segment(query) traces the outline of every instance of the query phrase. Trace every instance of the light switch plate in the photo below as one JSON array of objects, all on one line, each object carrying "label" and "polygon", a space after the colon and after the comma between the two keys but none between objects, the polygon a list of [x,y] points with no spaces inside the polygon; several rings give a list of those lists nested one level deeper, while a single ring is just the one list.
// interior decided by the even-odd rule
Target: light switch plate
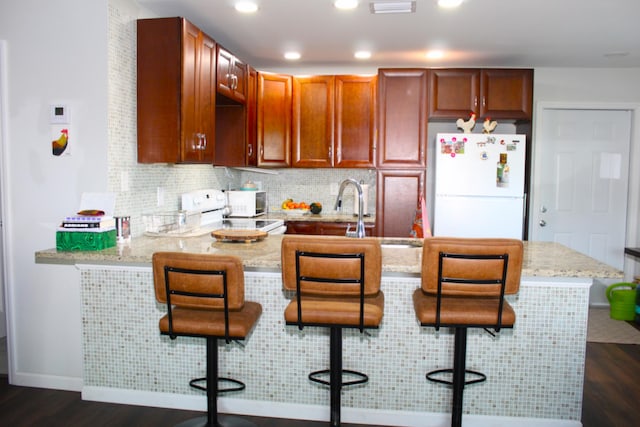
[{"label": "light switch plate", "polygon": [[70,115],[69,106],[62,104],[51,104],[50,107],[50,124],[70,124]]}]

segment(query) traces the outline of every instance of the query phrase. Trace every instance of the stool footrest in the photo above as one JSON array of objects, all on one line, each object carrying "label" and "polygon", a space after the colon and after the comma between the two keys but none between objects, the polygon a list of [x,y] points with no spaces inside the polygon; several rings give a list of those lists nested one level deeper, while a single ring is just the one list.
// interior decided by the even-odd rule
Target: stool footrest
[{"label": "stool footrest", "polygon": [[[439,378],[435,376],[442,374],[453,374],[453,369],[440,369],[438,370],[431,371],[426,374],[426,379],[433,382],[450,385],[453,385],[453,381]],[[482,382],[486,380],[486,375],[480,372],[471,370],[465,370],[465,374],[475,375],[477,378],[465,380],[464,384],[467,385]]]},{"label": "stool footrest", "polygon": [[[356,371],[343,369],[341,374],[348,374],[359,378],[350,381],[342,382],[340,386],[347,386],[361,384],[368,382],[368,377],[366,374]],[[325,380],[319,377],[321,376],[330,374],[330,370],[326,370],[314,371],[308,375],[309,380],[318,383],[329,386],[331,385],[330,381]]]},{"label": "stool footrest", "polygon": [[[222,388],[218,388],[217,391],[219,393],[232,392],[244,390],[246,386],[243,382],[234,379],[228,378],[219,377],[217,382],[225,382],[237,385],[234,387]],[[189,384],[191,387],[207,392],[207,378],[203,377],[190,380]],[[206,385],[201,385],[198,383],[203,383]]]}]

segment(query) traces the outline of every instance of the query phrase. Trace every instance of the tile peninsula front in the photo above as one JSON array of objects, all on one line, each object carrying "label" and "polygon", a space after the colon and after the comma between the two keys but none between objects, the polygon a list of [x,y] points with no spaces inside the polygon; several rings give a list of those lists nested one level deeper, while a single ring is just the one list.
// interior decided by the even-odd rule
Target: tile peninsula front
[{"label": "tile peninsula front", "polygon": [[[157,323],[166,308],[155,302],[150,262],[152,251],[170,250],[236,254],[243,259],[245,268],[245,298],[262,303],[264,312],[251,337],[243,345],[233,344],[220,348],[220,373],[246,382],[246,391],[220,398],[220,411],[264,416],[321,420],[328,418],[329,392],[306,379],[309,372],[328,367],[328,332],[318,328],[299,329],[284,324],[283,311],[291,296],[282,290],[279,254],[281,236],[273,236],[254,244],[220,243],[208,237],[179,239],[139,237],[130,244],[97,252],[67,253],[47,250],[36,253],[36,262],[74,264],[80,269],[81,283],[84,364],[83,399],[188,409],[206,410],[205,397],[189,388],[188,380],[204,373],[205,352],[203,340],[182,338],[173,341],[159,334]],[[465,425],[513,425],[515,417],[523,425],[558,426],[580,426],[589,290],[593,278],[622,276],[621,272],[554,243],[525,242],[525,262],[519,295],[507,298],[517,314],[514,330],[502,330],[495,338],[481,330],[470,331],[466,367],[487,373],[487,382],[465,388]],[[413,310],[411,294],[419,285],[421,249],[419,240],[396,240],[390,243],[408,243],[407,247],[384,247],[382,289],[385,295],[385,310],[382,326],[369,336],[351,330],[344,335],[344,367],[368,373],[370,380],[368,384],[343,391],[343,422],[407,426],[448,425],[451,390],[426,381],[426,371],[452,366],[453,336],[447,328],[437,331],[419,326]]]}]

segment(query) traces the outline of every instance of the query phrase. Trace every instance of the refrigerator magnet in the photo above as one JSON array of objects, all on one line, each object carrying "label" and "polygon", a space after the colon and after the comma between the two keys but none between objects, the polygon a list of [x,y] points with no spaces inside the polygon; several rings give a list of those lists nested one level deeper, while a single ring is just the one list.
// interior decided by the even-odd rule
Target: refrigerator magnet
[{"label": "refrigerator magnet", "polygon": [[487,152],[486,151],[482,151],[480,154],[481,161],[482,160],[488,160],[489,156]]}]

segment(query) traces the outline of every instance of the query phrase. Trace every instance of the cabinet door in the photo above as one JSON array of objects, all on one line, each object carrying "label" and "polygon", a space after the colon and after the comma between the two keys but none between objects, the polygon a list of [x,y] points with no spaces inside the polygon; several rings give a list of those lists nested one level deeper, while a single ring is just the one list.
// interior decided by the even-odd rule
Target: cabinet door
[{"label": "cabinet door", "polygon": [[218,103],[225,103],[229,101],[237,102],[242,104],[246,103],[247,70],[247,65],[223,47],[218,44],[217,53],[217,92],[226,98],[218,101]]},{"label": "cabinet door", "polygon": [[379,133],[377,161],[378,168],[425,167],[426,163],[427,129],[427,69],[380,69],[378,76],[378,129]]},{"label": "cabinet door", "polygon": [[200,32],[198,28],[186,21],[185,20],[183,31],[182,48],[183,46],[182,67],[183,72],[182,79],[181,115],[181,160],[185,162],[197,162],[200,157],[200,149],[202,141],[198,126],[197,101],[197,86],[199,59],[198,56],[199,50],[198,48]]},{"label": "cabinet door", "polygon": [[233,56],[233,61],[231,65],[231,73],[234,77],[235,80],[233,94],[234,99],[241,103],[245,103],[246,101],[248,80],[248,65],[237,57]]},{"label": "cabinet door", "polygon": [[317,229],[316,222],[308,221],[286,221],[286,228],[287,226],[286,234],[298,234],[317,235]]},{"label": "cabinet door", "polygon": [[[354,231],[357,226],[357,222],[356,221],[352,222],[318,222],[318,234],[323,235],[328,235],[345,236],[348,230]],[[375,236],[375,225],[372,223],[365,223],[365,236]]]},{"label": "cabinet door", "polygon": [[215,148],[216,142],[215,109],[216,53],[216,45],[213,39],[201,32],[199,46],[200,52],[198,56],[199,64],[198,68],[197,105],[198,128],[203,139],[200,144],[198,162],[203,163],[213,163],[215,159]]},{"label": "cabinet door", "polygon": [[292,167],[331,167],[333,163],[334,94],[334,76],[312,76],[310,77],[293,77],[293,117],[292,154],[293,158]]},{"label": "cabinet door", "polygon": [[481,95],[482,101],[480,107],[480,116],[495,119],[516,119],[531,120],[532,116],[533,81],[533,70],[529,69],[483,69],[481,76]]},{"label": "cabinet door", "polygon": [[420,193],[424,194],[425,169],[415,170],[404,169],[406,170],[378,170],[377,177],[376,220],[376,229],[379,237],[409,237],[413,224]]},{"label": "cabinet door", "polygon": [[215,43],[195,26],[181,18],[140,19],[137,23],[137,63],[138,89],[137,94],[138,116],[138,163],[211,163],[213,159],[215,139],[214,97]]},{"label": "cabinet door", "polygon": [[335,87],[336,105],[335,109],[334,166],[346,168],[370,168],[375,166],[375,148],[376,140],[375,136],[376,130],[375,123],[377,87],[377,76],[361,76],[339,75],[335,77]]},{"label": "cabinet door", "polygon": [[291,136],[292,80],[291,76],[262,73],[258,73],[257,125],[258,149],[258,166],[269,167],[287,167],[291,165]]},{"label": "cabinet door", "polygon": [[466,120],[472,111],[479,116],[480,74],[480,69],[431,69],[429,79],[429,108],[428,115],[430,119],[446,118],[447,119],[463,118]]},{"label": "cabinet door", "polygon": [[247,92],[246,115],[246,165],[251,166],[257,166],[257,112],[256,108],[257,98],[257,71],[251,67],[248,67],[247,72]]}]

